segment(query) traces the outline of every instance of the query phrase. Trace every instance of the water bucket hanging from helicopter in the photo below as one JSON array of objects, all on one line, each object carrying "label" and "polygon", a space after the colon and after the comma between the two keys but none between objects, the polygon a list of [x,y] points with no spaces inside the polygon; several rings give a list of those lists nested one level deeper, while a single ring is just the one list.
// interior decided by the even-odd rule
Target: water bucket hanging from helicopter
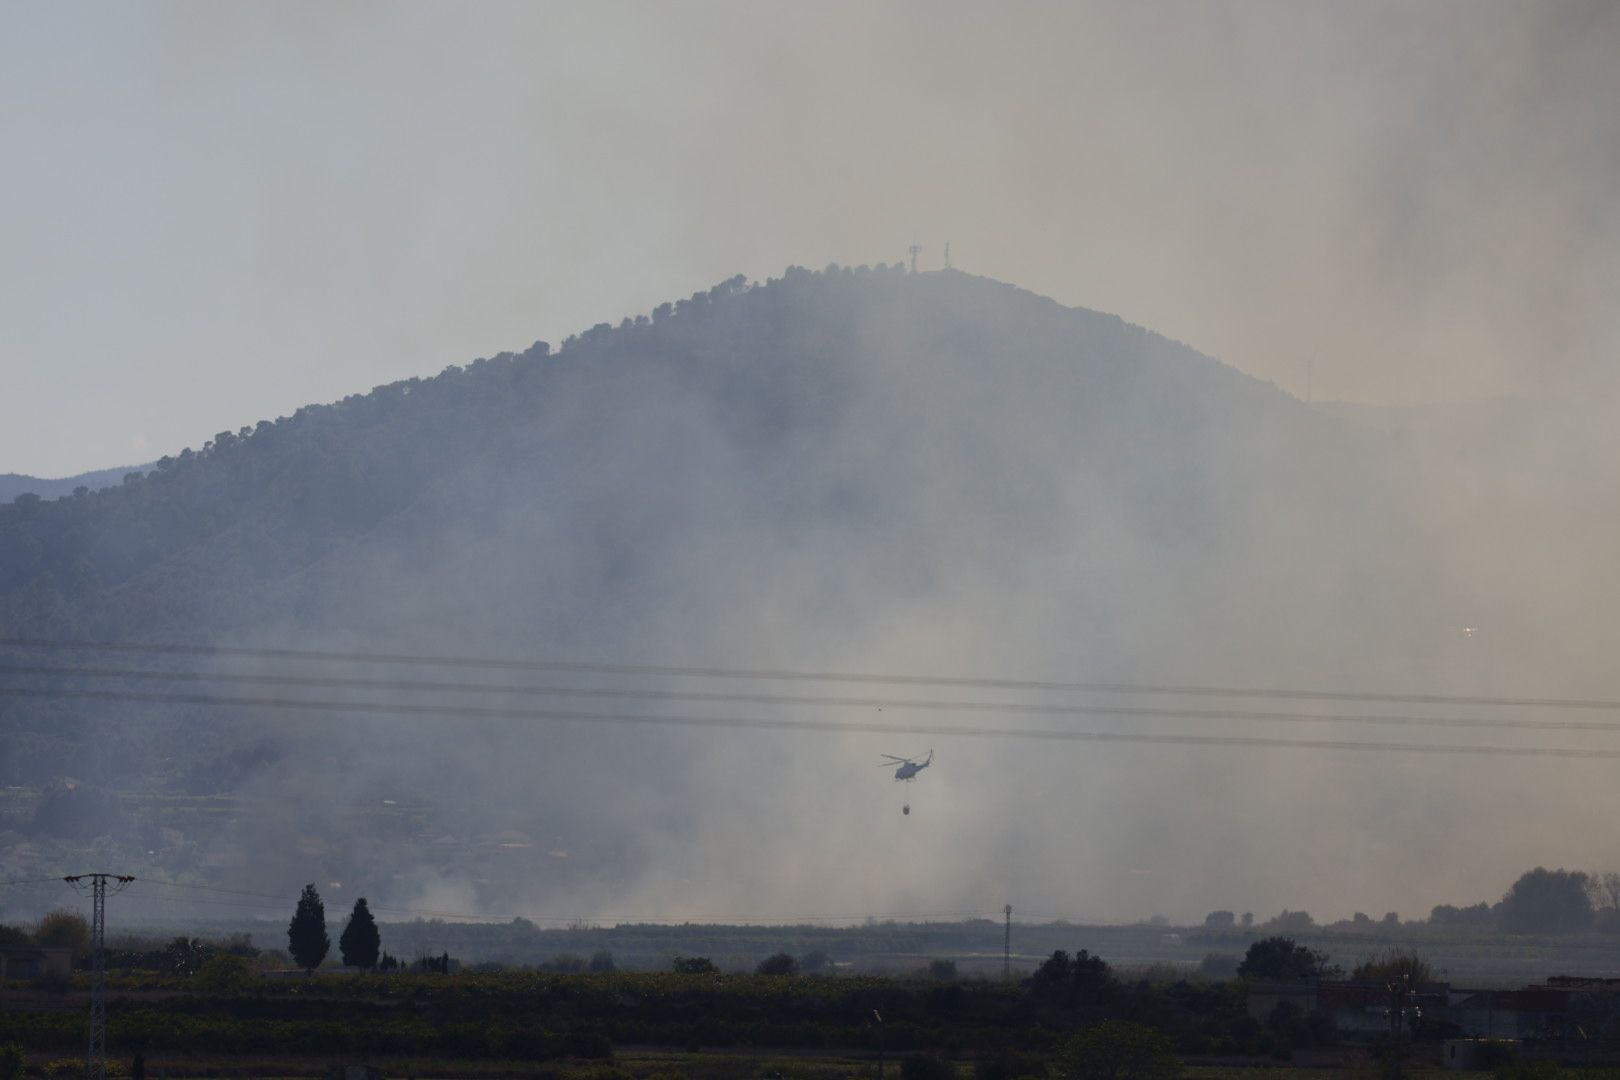
[{"label": "water bucket hanging from helicopter", "polygon": [[[884,754],[879,756],[887,759],[878,766],[886,768],[895,767],[894,779],[908,784],[915,780],[918,773],[932,764],[933,752],[931,748],[926,757],[920,761],[914,758],[907,758]],[[902,806],[902,815],[909,816],[911,812],[909,795]]]}]

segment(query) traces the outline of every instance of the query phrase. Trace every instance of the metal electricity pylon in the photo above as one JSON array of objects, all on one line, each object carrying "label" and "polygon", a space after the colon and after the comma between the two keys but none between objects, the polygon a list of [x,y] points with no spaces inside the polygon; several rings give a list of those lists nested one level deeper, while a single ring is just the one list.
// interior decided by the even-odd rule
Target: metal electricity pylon
[{"label": "metal electricity pylon", "polygon": [[1387,986],[1389,1004],[1386,1010],[1386,1016],[1390,1023],[1389,1061],[1386,1075],[1392,1080],[1402,1080],[1402,1037],[1408,1024],[1421,1018],[1422,1012],[1417,1003],[1417,993],[1411,982],[1409,975],[1403,974],[1391,979]]},{"label": "metal electricity pylon", "polygon": [[113,893],[120,892],[136,879],[131,876],[102,873],[65,876],[65,881],[81,895],[88,893],[92,898],[92,951],[89,1038],[86,1059],[86,1076],[92,1080],[106,1080],[105,1034],[105,992],[106,970],[105,943],[105,908],[109,881],[114,884]]}]

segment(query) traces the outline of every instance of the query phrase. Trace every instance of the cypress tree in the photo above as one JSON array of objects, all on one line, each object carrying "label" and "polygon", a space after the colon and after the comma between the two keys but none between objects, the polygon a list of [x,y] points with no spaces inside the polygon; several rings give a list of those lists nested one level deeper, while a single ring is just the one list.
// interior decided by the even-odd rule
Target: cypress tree
[{"label": "cypress tree", "polygon": [[365,899],[360,897],[355,904],[348,923],[340,938],[339,944],[342,961],[345,966],[370,970],[377,966],[380,950],[380,933]]},{"label": "cypress tree", "polygon": [[289,951],[298,965],[310,973],[325,959],[330,947],[324,915],[324,905],[312,882],[304,887],[288,931]]}]

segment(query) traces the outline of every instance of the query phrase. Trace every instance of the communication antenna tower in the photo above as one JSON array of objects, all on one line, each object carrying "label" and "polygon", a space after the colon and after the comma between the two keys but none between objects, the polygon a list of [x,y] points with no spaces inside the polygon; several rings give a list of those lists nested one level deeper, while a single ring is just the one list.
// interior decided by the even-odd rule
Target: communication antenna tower
[{"label": "communication antenna tower", "polygon": [[106,1080],[105,1040],[105,994],[106,972],[105,939],[105,909],[109,880],[114,884],[113,894],[120,892],[136,879],[131,876],[102,873],[66,876],[64,880],[82,896],[88,893],[92,898],[92,951],[90,1016],[88,1049],[86,1059],[86,1074],[89,1080]]},{"label": "communication antenna tower", "polygon": [[908,249],[910,256],[910,270],[912,274],[917,274],[917,257],[921,250],[920,245],[912,244]]},{"label": "communication antenna tower", "polygon": [[1004,908],[1005,923],[1004,938],[1004,981],[1011,981],[1010,964],[1010,946],[1012,906],[1008,903]]},{"label": "communication antenna tower", "polygon": [[943,261],[944,265],[944,269],[951,269],[950,246],[949,242],[946,242],[944,249],[944,257]]}]

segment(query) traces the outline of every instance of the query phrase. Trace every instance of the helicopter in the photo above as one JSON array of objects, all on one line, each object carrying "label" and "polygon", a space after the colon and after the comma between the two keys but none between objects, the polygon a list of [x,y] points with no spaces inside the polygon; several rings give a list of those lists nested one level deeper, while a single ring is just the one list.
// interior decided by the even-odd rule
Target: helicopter
[{"label": "helicopter", "polygon": [[[897,765],[894,775],[895,780],[909,783],[915,779],[917,774],[931,764],[934,752],[930,749],[926,758],[919,760],[884,754],[880,755],[888,760],[878,766],[886,768]],[[909,816],[911,808],[908,800],[902,807],[903,815]]]},{"label": "helicopter", "polygon": [[926,768],[931,764],[933,753],[931,748],[926,758],[919,762],[915,759],[883,754],[879,756],[889,759],[878,766],[887,768],[893,765],[898,765],[894,775],[894,779],[908,782],[913,780],[920,771]]}]

